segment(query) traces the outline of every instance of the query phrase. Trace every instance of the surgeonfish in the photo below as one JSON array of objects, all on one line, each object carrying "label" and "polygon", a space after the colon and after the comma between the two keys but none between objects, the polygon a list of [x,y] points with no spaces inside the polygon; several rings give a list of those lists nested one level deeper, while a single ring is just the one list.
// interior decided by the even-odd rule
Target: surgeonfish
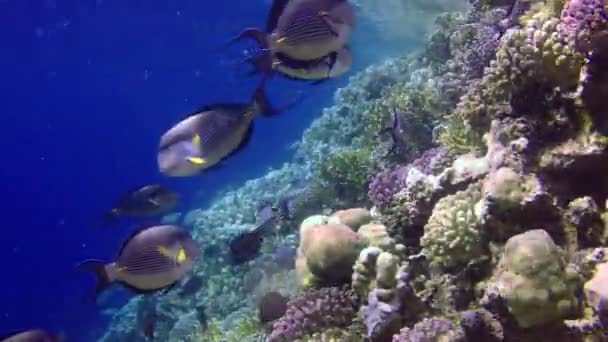
[{"label": "surgeonfish", "polygon": [[60,342],[64,340],[62,336],[53,336],[48,332],[44,330],[40,329],[33,329],[8,336],[4,337],[0,337],[0,342]]},{"label": "surgeonfish", "polygon": [[276,26],[269,37],[271,49],[298,60],[313,60],[324,56],[345,46],[349,40],[354,27],[354,15],[351,5],[345,0],[290,0],[282,9],[270,13],[270,19],[271,23],[276,20]]},{"label": "surgeonfish", "polygon": [[154,216],[162,214],[171,210],[176,207],[179,198],[178,194],[158,184],[150,184],[129,191],[122,196],[108,214],[109,217],[128,216],[132,217],[149,216]]},{"label": "surgeonfish", "polygon": [[189,271],[200,254],[199,247],[186,230],[174,225],[158,225],[141,229],[132,234],[125,242],[119,251],[117,259],[113,262],[107,264],[97,260],[89,260],[82,262],[78,266],[94,272],[97,278],[96,294],[100,293],[113,283],[117,282],[137,293],[145,293],[168,288],[177,282]]},{"label": "surgeonfish", "polygon": [[274,0],[268,17],[265,31],[255,28],[247,28],[230,42],[233,43],[245,38],[250,38],[256,41],[261,51],[256,60],[256,68],[266,76],[273,70],[273,65],[276,61],[275,55],[281,54],[292,60],[303,61],[317,61],[343,49],[347,45],[354,27],[354,15],[351,5],[345,0]]},{"label": "surgeonfish", "polygon": [[178,123],[161,136],[159,145],[157,159],[159,171],[167,176],[178,177],[191,176],[210,168],[242,149],[249,143],[253,128],[253,121],[258,112],[268,117],[277,113],[270,107],[260,87],[255,93],[251,103],[245,104],[234,103],[209,105],[202,108],[190,116]]}]

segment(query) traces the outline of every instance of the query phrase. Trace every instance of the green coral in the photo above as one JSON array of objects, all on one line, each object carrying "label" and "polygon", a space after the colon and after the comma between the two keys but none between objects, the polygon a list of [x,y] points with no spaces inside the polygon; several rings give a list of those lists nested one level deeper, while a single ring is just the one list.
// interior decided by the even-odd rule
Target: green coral
[{"label": "green coral", "polygon": [[500,271],[496,278],[495,286],[520,327],[526,328],[542,324],[560,318],[565,318],[576,311],[578,303],[575,293],[580,281],[576,272],[567,266],[563,251],[556,245],[546,231],[538,229],[529,231],[512,237],[507,241],[499,267]]},{"label": "green coral", "polygon": [[476,213],[476,205],[482,197],[479,184],[474,184],[465,190],[443,198],[435,206],[428,222],[424,227],[424,234],[421,239],[422,252],[432,264],[447,269],[466,264],[481,257],[484,253],[482,247],[478,213]]},{"label": "green coral", "polygon": [[336,198],[347,201],[352,201],[356,203],[362,202],[366,196],[369,176],[371,172],[371,164],[370,160],[371,150],[365,148],[361,149],[343,149],[332,155],[326,156],[317,167],[315,180],[315,189],[318,196],[334,203]]},{"label": "green coral", "polygon": [[441,145],[445,147],[454,155],[467,154],[465,153],[486,154],[486,146],[482,134],[468,124],[465,118],[461,117],[457,113],[448,117],[446,123],[440,126],[439,127],[437,140]]},{"label": "green coral", "polygon": [[435,121],[447,111],[436,88],[426,83],[416,84],[408,83],[408,84],[391,87],[385,96],[372,104],[364,117],[365,124],[368,128],[365,135],[368,146],[377,146],[377,133],[392,123],[392,116],[394,111],[400,112],[404,124],[403,128],[403,135],[407,140],[408,153],[409,157],[417,155],[429,148],[432,143],[432,132]]},{"label": "green coral", "polygon": [[263,340],[263,331],[264,327],[260,322],[256,314],[242,316],[230,330],[223,329],[220,321],[213,320],[208,323],[206,331],[198,341],[203,342],[251,342]]}]

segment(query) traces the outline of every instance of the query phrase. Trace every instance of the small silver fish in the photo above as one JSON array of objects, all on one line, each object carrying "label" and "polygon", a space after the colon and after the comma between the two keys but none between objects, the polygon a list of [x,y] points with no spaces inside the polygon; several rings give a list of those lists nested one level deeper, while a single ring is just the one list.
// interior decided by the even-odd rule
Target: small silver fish
[{"label": "small silver fish", "polygon": [[116,261],[106,264],[97,260],[89,260],[82,262],[79,266],[95,273],[97,277],[96,295],[113,283],[117,282],[138,293],[150,292],[170,287],[180,279],[189,271],[200,254],[200,249],[188,232],[178,226],[170,225],[158,225],[139,230],[126,240],[119,252]]}]

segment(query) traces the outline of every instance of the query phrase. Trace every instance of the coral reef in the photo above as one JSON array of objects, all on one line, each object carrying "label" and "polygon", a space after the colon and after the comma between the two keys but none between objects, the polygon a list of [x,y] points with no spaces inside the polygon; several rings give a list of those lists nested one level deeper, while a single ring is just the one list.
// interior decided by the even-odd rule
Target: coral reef
[{"label": "coral reef", "polygon": [[[138,296],[114,315],[111,326],[101,341],[145,340],[139,326],[153,306],[158,323],[152,334],[160,341],[191,334],[203,341],[262,341],[266,336],[263,321],[272,321],[267,341],[603,341],[608,340],[607,245],[608,241],[608,112],[605,108],[608,55],[607,4],[602,0],[479,0],[465,14],[442,14],[437,17],[438,28],[421,50],[371,66],[351,77],[348,85],[336,92],[333,106],[325,109],[296,143],[294,160],[239,188],[226,191],[207,209],[194,209],[184,216],[207,257],[195,266],[196,282],[158,297],[152,306]],[[271,207],[288,208],[264,243],[260,258],[240,265],[230,265],[226,247],[231,237],[255,224],[260,199]],[[189,319],[203,310],[205,323],[201,329]],[[394,130],[390,140],[381,140],[377,133],[389,126]],[[291,298],[282,317],[283,302],[278,298]],[[273,301],[263,299],[274,292]]]}]

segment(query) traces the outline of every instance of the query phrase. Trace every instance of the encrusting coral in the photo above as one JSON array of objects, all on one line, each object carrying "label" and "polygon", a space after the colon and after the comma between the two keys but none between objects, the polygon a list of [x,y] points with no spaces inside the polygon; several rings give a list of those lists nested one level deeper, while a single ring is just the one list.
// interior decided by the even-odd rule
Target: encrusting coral
[{"label": "encrusting coral", "polygon": [[552,321],[558,318],[564,318],[575,315],[579,304],[575,292],[580,280],[575,272],[567,267],[562,250],[558,247],[544,230],[532,230],[514,236],[507,241],[504,252],[494,284],[520,327],[526,328]]}]

